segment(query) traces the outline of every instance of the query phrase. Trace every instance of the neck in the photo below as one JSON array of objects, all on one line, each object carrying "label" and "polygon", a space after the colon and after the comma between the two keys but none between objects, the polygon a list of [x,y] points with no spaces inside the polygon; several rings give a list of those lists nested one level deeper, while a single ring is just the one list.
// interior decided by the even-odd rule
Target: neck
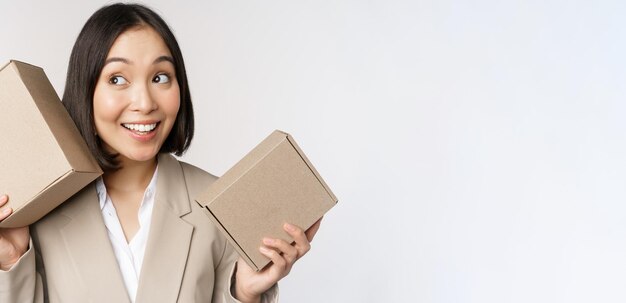
[{"label": "neck", "polygon": [[144,191],[151,180],[157,165],[157,158],[155,157],[147,161],[133,161],[126,159],[120,159],[121,168],[115,171],[109,172],[105,172],[103,176],[103,180],[108,190],[123,191],[123,192],[134,191]]}]

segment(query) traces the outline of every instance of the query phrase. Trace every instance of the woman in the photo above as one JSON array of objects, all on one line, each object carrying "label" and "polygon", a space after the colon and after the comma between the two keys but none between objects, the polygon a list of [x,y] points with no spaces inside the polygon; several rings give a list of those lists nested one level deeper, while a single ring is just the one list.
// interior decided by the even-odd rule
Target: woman
[{"label": "woman", "polygon": [[[193,136],[193,111],[182,56],[176,40],[167,25],[156,13],[140,5],[115,4],[100,9],[88,20],[78,37],[70,58],[66,87],[63,98],[64,104],[105,173],[102,177],[29,228],[0,229],[0,302],[269,302],[277,300],[276,282],[287,274],[294,262],[308,251],[319,222],[305,233],[298,227],[286,224],[284,229],[296,242],[292,245],[280,239],[264,239],[260,251],[274,262],[261,272],[256,272],[240,259],[222,236],[191,199],[214,181],[215,177],[193,166],[178,161],[169,154],[181,155],[188,147]],[[11,213],[5,206],[9,197],[0,197],[0,221]]]}]

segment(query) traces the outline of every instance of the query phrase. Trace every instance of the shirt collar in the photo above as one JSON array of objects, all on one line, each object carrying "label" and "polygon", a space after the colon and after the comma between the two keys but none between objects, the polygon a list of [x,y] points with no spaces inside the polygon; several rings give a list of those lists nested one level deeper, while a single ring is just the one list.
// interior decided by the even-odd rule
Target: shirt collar
[{"label": "shirt collar", "polygon": [[[96,181],[96,189],[98,196],[100,206],[101,210],[105,207],[107,200],[107,190],[102,177],[99,177]],[[155,194],[156,190],[157,179],[158,173],[158,164],[151,179],[151,180],[146,189],[144,193],[144,198],[143,196],[142,204],[147,200],[151,200]]]}]

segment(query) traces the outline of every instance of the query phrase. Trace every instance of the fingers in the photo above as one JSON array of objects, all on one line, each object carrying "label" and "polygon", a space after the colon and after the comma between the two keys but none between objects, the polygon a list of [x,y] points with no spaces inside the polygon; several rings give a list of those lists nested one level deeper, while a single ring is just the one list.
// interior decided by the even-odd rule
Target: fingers
[{"label": "fingers", "polygon": [[4,220],[6,218],[12,213],[12,209],[6,205],[8,201],[8,197],[6,194],[0,196],[0,221]]},{"label": "fingers", "polygon": [[267,247],[272,248],[281,254],[285,259],[288,263],[292,264],[300,257],[298,254],[298,250],[293,246],[285,240],[279,239],[263,238],[263,242]]},{"label": "fingers", "polygon": [[321,223],[321,218],[309,228],[306,233],[300,227],[287,223],[284,224],[283,228],[294,240],[293,244],[282,239],[264,238],[263,241],[264,246],[261,246],[259,249],[262,254],[270,259],[273,263],[271,268],[274,273],[281,278],[288,274],[291,268],[296,261],[310,251],[311,246],[310,241],[314,236],[319,228]]},{"label": "fingers", "polygon": [[304,232],[300,227],[287,223],[285,223],[283,227],[286,232],[293,238],[295,242],[294,246],[298,252],[298,258],[304,256],[310,249],[310,243],[307,237]]},{"label": "fingers", "polygon": [[284,277],[290,270],[291,266],[283,256],[276,250],[263,246],[262,245],[259,249],[260,252],[271,260],[273,264],[271,268],[280,273],[279,278]]}]

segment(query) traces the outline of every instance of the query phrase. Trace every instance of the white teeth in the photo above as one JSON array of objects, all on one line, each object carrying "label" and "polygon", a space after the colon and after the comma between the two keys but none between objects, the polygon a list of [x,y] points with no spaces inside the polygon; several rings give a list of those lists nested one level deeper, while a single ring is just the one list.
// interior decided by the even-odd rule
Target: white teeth
[{"label": "white teeth", "polygon": [[157,123],[149,124],[136,124],[124,123],[123,126],[128,129],[141,132],[148,132],[154,130],[156,127]]}]

